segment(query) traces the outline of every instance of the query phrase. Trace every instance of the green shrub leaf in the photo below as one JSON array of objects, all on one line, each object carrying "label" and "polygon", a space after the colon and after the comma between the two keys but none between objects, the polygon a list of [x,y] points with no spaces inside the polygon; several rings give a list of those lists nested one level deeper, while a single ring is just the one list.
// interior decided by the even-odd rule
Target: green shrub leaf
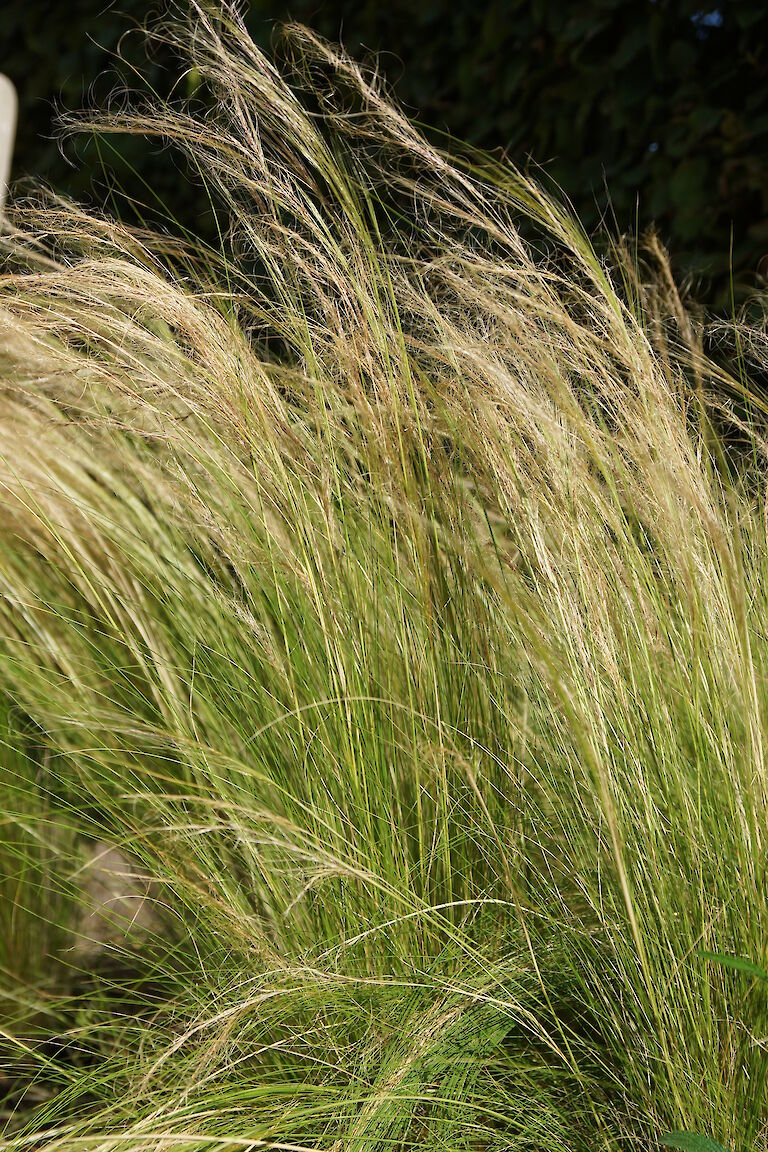
[{"label": "green shrub leaf", "polygon": [[667,1133],[661,1137],[659,1143],[664,1146],[679,1149],[683,1152],[729,1152],[726,1148],[716,1140],[698,1133],[683,1131]]},{"label": "green shrub leaf", "polygon": [[734,955],[715,953],[701,950],[698,954],[703,959],[718,963],[724,967],[750,975],[761,980],[768,981],[768,973],[761,967],[749,959]]}]

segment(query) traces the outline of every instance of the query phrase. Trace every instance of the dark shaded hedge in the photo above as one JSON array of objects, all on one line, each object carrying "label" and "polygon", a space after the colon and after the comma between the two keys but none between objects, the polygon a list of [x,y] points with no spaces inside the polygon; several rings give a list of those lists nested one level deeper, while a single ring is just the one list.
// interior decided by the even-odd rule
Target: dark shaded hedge
[{"label": "dark shaded hedge", "polygon": [[[680,272],[692,276],[695,294],[716,307],[728,307],[730,250],[737,299],[761,284],[760,273],[768,262],[768,3],[764,0],[726,0],[717,7],[701,7],[702,0],[597,0],[561,4],[554,0],[294,0],[253,0],[247,20],[255,40],[268,47],[275,22],[290,17],[304,21],[356,53],[383,52],[381,67],[400,100],[419,120],[489,149],[502,149],[519,165],[534,160],[564,190],[587,225],[594,229],[606,211],[624,231],[655,220]],[[0,24],[0,66],[18,85],[21,107],[15,174],[32,173],[79,197],[96,191],[103,162],[116,163],[110,145],[66,145],[69,166],[52,139],[52,99],[72,108],[81,106],[91,85],[96,100],[114,85],[109,55],[130,25],[153,18],[152,6],[131,0],[104,9],[103,0],[33,0],[7,6]],[[187,226],[211,228],[203,192],[179,176],[174,161],[149,143],[121,140],[117,178],[133,197],[148,199],[145,180]],[[148,60],[141,35],[128,34],[122,52],[161,92],[169,89],[176,70],[162,50],[155,49]],[[129,86],[138,84],[128,65],[120,69]]]}]

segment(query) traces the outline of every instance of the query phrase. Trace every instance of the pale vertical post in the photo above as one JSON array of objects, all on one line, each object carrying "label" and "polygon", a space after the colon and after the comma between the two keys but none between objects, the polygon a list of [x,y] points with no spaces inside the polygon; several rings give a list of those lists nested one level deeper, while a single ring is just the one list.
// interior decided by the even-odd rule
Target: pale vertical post
[{"label": "pale vertical post", "polygon": [[15,88],[11,81],[4,75],[0,74],[0,217],[2,214],[10,175],[12,155],[16,129],[18,101]]}]

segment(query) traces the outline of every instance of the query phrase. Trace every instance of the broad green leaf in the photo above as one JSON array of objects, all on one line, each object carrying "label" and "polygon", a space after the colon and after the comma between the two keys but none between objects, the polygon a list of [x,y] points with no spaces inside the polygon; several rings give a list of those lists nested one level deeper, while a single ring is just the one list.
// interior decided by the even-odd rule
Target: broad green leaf
[{"label": "broad green leaf", "polygon": [[759,979],[768,981],[768,973],[761,967],[749,959],[734,955],[715,953],[702,950],[697,954],[703,959],[717,963],[724,967],[747,974]]},{"label": "broad green leaf", "polygon": [[679,1149],[683,1152],[730,1152],[722,1144],[711,1138],[698,1133],[683,1131],[667,1133],[658,1141],[663,1146]]}]

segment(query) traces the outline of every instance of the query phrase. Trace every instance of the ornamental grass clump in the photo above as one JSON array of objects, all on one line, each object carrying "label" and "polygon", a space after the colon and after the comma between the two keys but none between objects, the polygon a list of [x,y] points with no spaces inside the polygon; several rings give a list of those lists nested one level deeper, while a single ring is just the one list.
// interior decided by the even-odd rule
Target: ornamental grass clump
[{"label": "ornamental grass clump", "polygon": [[768,1147],[768,987],[755,973],[766,960],[768,578],[764,406],[749,377],[766,368],[765,331],[740,327],[738,378],[706,355],[713,336],[686,314],[658,243],[601,259],[568,210],[506,164],[456,148],[454,158],[430,145],[360,66],[300,26],[286,29],[279,69],[256,50],[234,12],[200,9],[160,32],[187,53],[209,102],[107,108],[100,128],[157,137],[181,149],[216,208],[221,245],[135,228],[45,194],[9,205],[0,293],[0,719],[0,1080],[3,1152],[308,1150],[653,1148],[667,1131],[697,1132],[737,1150]]}]

